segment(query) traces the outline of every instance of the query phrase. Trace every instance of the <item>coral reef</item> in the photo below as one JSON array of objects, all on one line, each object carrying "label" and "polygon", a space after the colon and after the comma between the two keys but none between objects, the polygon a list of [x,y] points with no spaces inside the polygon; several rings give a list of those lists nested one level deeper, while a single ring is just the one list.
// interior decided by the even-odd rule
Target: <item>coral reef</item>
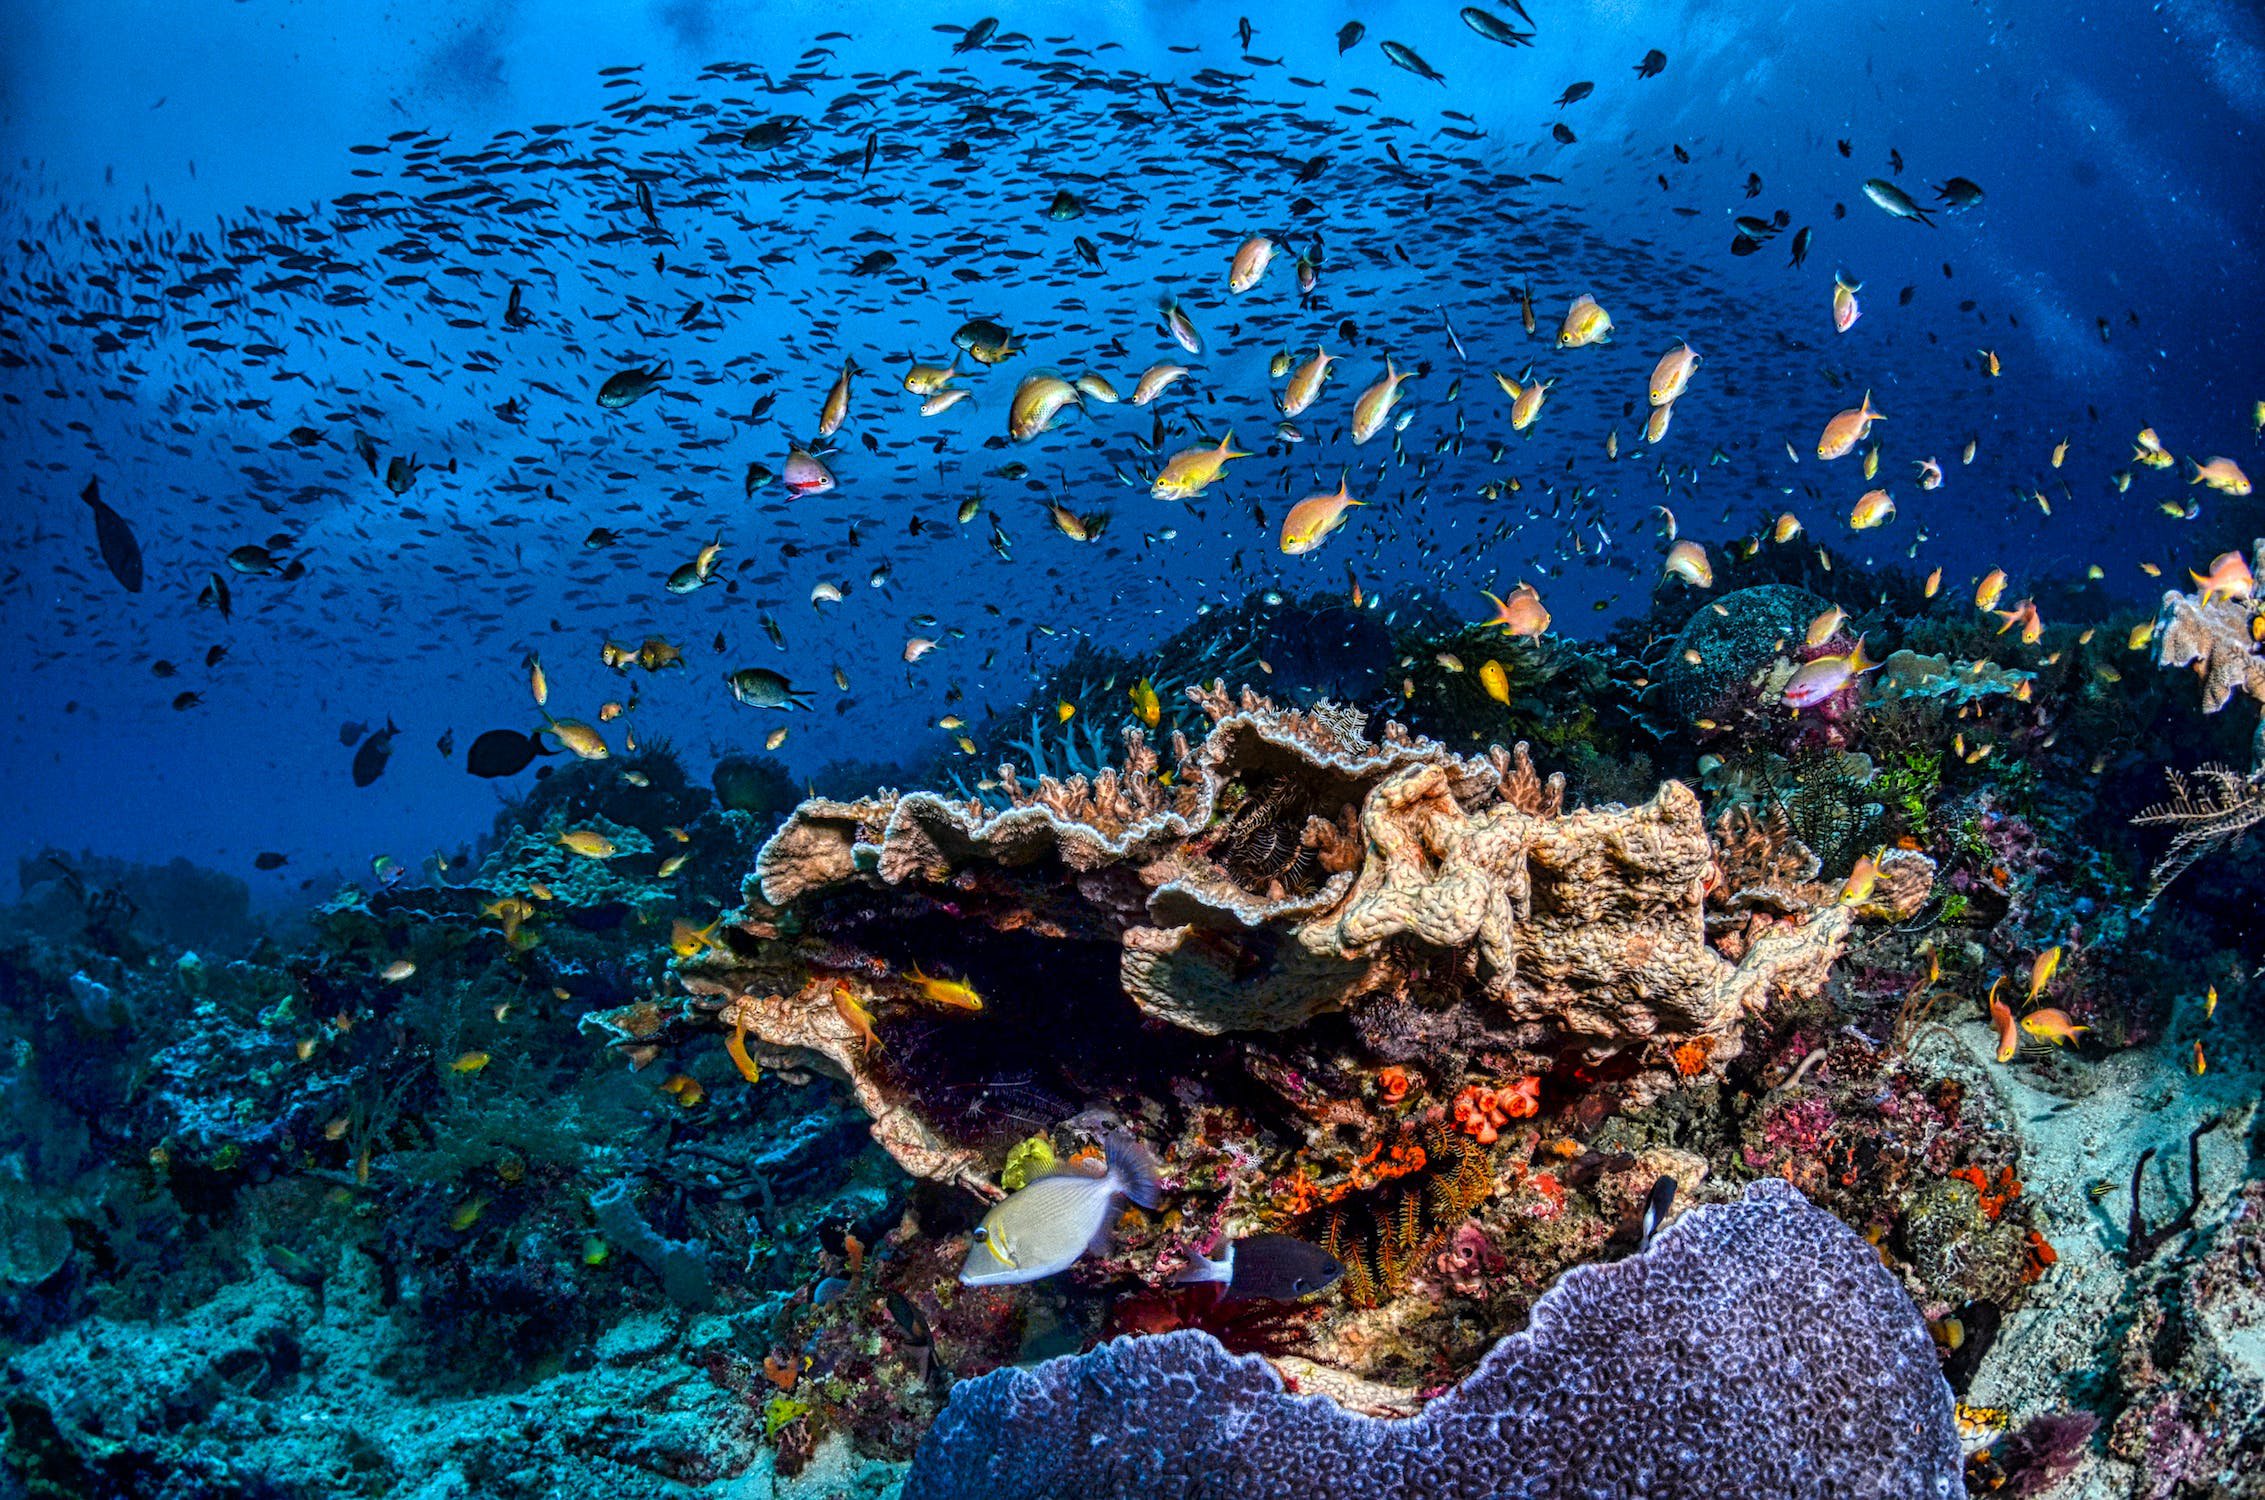
[{"label": "coral reef", "polygon": [[[545,768],[474,852],[342,889],[290,944],[208,911],[232,942],[183,947],[150,913],[168,873],[43,865],[0,951],[0,1493],[409,1494],[419,1475],[495,1495],[756,1487],[871,1494],[954,1401],[937,1443],[971,1443],[997,1399],[1052,1399],[1069,1374],[1179,1370],[1181,1406],[1399,1452],[1447,1432],[1522,1381],[1563,1373],[1571,1308],[1638,1285],[1728,1215],[1840,1219],[1840,1247],[1899,1297],[1962,1407],[1980,1492],[2180,1495],[2252,1460],[2229,1410],[2252,1410],[2256,1197],[2227,1143],[2253,1124],[2254,870],[2230,858],[2162,893],[2163,877],[2248,828],[2246,777],[2205,772],[2131,831],[2153,743],[2234,759],[2235,715],[2200,718],[2170,673],[2119,673],[2091,626],[2051,624],[2032,647],[1889,573],[1862,628],[1902,647],[1824,717],[1779,702],[1800,658],[1854,643],[1821,594],[1858,587],[1788,555],[1690,613],[1679,590],[1608,644],[1503,640],[1427,614],[1255,599],[1191,636],[1206,661],[1271,667],[1284,700],[1196,687],[1139,723],[1136,662],[1084,650],[1021,711],[1014,763],[969,785],[948,754],[899,795],[902,770],[842,761],[802,804],[775,761],[729,756],[705,789],[663,748]],[[1168,1188],[1062,1274],[1028,1286],[964,1288],[956,1273],[985,1206],[1123,1130],[1154,1147]],[[1299,1237],[1344,1268],[1325,1294],[1276,1304],[1175,1283],[1193,1255],[1250,1234]],[[1848,1317],[1751,1291],[1801,1360]],[[1692,1208],[1633,1259],[1661,1178]],[[1379,703],[1398,720],[1305,693],[1336,680]],[[339,1429],[338,1402],[385,1414],[382,1434]],[[1540,1492],[1595,1476],[1537,1456]],[[1737,1346],[1706,1321],[1685,1362]],[[1796,1457],[1839,1429],[1768,1439]],[[2173,839],[2142,902],[2157,827]]]},{"label": "coral reef", "polygon": [[1252,1487],[1324,1498],[1382,1493],[1436,1496],[1641,1494],[1665,1500],[1740,1492],[1795,1497],[1864,1493],[1943,1497],[1959,1492],[1960,1451],[1949,1397],[1918,1313],[1864,1241],[1781,1183],[1762,1182],[1734,1203],[1695,1208],[1634,1259],[1572,1270],[1535,1306],[1532,1327],[1501,1342],[1468,1378],[1406,1422],[1377,1422],[1320,1397],[1287,1395],[1282,1378],[1257,1357],[1234,1358],[1200,1332],[1115,1342],[1088,1355],[962,1383],[924,1442],[905,1485],[905,1500],[940,1500],[969,1494],[1217,1496]]},{"label": "coral reef", "polygon": [[[1452,1004],[1514,1045],[1593,1065],[1632,1047],[1664,1064],[1671,1049],[1702,1037],[1718,1060],[1737,1055],[1739,1024],[1776,994],[1815,992],[1855,916],[1839,903],[1813,901],[1746,935],[1736,962],[1707,946],[1704,915],[1715,854],[1692,793],[1670,782],[1645,806],[1564,809],[1561,783],[1540,778],[1523,746],[1466,759],[1387,723],[1377,741],[1361,736],[1360,716],[1326,706],[1302,713],[1214,688],[1195,695],[1214,727],[1198,747],[1179,740],[1169,778],[1138,730],[1128,732],[1125,766],[1024,790],[1010,767],[1000,773],[1014,804],[1002,812],[925,793],[805,803],[764,847],[756,866],[763,911],[741,925],[747,951],[779,933],[790,905],[806,930],[837,897],[904,891],[1007,935],[1117,946],[1120,987],[1147,1016],[1202,1035],[1292,1030],[1330,1011],[1392,1007],[1456,974]],[[806,940],[747,964],[736,952],[690,966],[687,985],[778,1058],[850,1078],[890,1150],[916,1175],[972,1180],[974,1159],[940,1147],[937,1126],[912,1120],[852,1017],[891,999],[870,966]]]}]

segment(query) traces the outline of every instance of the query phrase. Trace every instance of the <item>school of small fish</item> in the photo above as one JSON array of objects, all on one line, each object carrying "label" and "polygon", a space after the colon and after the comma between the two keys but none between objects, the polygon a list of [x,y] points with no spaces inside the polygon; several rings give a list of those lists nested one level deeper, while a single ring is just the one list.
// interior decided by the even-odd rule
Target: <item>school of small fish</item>
[{"label": "school of small fish", "polygon": [[[1508,650],[1553,628],[1549,596],[1627,609],[1657,589],[1712,590],[1719,565],[1773,545],[1920,557],[1951,508],[2007,534],[2002,554],[1941,559],[1927,589],[1965,577],[2010,644],[2039,640],[2038,571],[2054,498],[2157,478],[2145,501],[2180,519],[2252,494],[2231,433],[2208,414],[2165,412],[2130,437],[2001,405],[2034,370],[2017,313],[1915,295],[1922,267],[1833,265],[1842,220],[1877,209],[1952,279],[1964,225],[1990,210],[1977,183],[1872,142],[1883,177],[1836,165],[1844,190],[1749,207],[1770,190],[1734,142],[1640,125],[1669,56],[1653,49],[1613,80],[1570,82],[1528,131],[1481,122],[1477,82],[1432,66],[1421,31],[1189,39],[1173,77],[1130,70],[1070,34],[1030,35],[985,19],[937,24],[928,65],[886,73],[854,65],[855,36],[827,31],[789,60],[712,64],[682,89],[631,64],[603,69],[594,116],[463,139],[412,126],[352,150],[354,186],[322,203],[189,226],[154,204],[100,225],[56,211],[0,273],[0,376],[52,456],[26,488],[42,502],[6,577],[61,583],[58,623],[26,657],[31,671],[130,662],[153,712],[263,702],[265,663],[294,650],[324,663],[299,717],[346,717],[352,783],[378,784],[406,734],[481,777],[510,778],[551,754],[598,760],[635,750],[642,725],[780,750],[789,730],[730,717],[831,711],[834,750],[877,725],[942,726],[965,756],[1000,755],[976,716],[1011,709],[1081,635],[1136,651],[1197,611],[1267,590],[1343,592],[1367,610],[1486,614]],[[401,664],[436,650],[493,704],[481,717],[419,715]],[[1540,31],[1515,2],[1460,19],[1507,60],[1533,58]],[[1862,644],[1805,665],[1785,696],[1798,709],[1874,667]],[[1583,210],[1634,185],[1653,195],[1656,235],[1608,238]],[[1570,124],[1609,109],[1638,124],[1624,146],[1591,157]],[[2213,591],[2249,587],[2241,560],[2162,557]],[[1878,347],[1922,318],[1939,351],[1894,369]],[[1116,709],[1151,727],[1170,709],[1143,678]],[[597,832],[565,830],[559,844],[592,861],[614,852]],[[1734,261],[1784,237],[1785,264],[1723,264],[1720,220]],[[1987,444],[1999,487],[1963,477]],[[1883,274],[1913,277],[1898,297],[1864,291]]]}]

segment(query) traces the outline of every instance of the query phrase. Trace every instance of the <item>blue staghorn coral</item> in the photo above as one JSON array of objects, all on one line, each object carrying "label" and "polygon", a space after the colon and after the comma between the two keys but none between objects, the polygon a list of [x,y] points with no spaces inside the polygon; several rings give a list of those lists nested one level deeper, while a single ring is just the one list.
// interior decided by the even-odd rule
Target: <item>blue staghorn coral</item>
[{"label": "blue staghorn coral", "polygon": [[1371,1496],[1681,1499],[1739,1494],[1913,1500],[1963,1492],[1952,1401],[1918,1312],[1868,1244],[1785,1183],[1764,1178],[1732,1204],[1694,1208],[1639,1257],[1571,1270],[1534,1308],[1530,1328],[1501,1342],[1466,1381],[1405,1422],[1351,1414],[1325,1398],[1292,1396],[1263,1358],[1230,1356],[1206,1333],[1120,1339],[1082,1356],[997,1372],[959,1386],[920,1448],[902,1500],[952,1500],[965,1495],[1193,1500],[1263,1493],[1332,1500]]}]

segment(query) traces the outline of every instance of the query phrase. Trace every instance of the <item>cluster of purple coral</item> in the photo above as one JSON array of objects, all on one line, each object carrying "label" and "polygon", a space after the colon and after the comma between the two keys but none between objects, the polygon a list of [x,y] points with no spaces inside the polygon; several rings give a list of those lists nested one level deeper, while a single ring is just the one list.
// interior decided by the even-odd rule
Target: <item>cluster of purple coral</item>
[{"label": "cluster of purple coral", "polygon": [[1530,1328],[1501,1341],[1472,1375],[1406,1422],[1379,1421],[1285,1391],[1281,1376],[1261,1359],[1235,1359],[1201,1333],[1117,1341],[1085,1355],[961,1383],[922,1444],[903,1492],[906,1500],[1009,1494],[1028,1500],[1132,1494],[1166,1500],[1255,1492],[1343,1500],[1383,1493],[1449,1500],[1516,1493],[1537,1500],[1613,1495],[1685,1500],[1758,1493],[1793,1500],[1864,1494],[1944,1500],[1960,1490],[1961,1454],[1950,1398],[1925,1328],[1903,1290],[1864,1241],[1782,1183],[1763,1180],[1736,1202],[1691,1210],[1641,1256],[1572,1270],[1535,1307]]}]

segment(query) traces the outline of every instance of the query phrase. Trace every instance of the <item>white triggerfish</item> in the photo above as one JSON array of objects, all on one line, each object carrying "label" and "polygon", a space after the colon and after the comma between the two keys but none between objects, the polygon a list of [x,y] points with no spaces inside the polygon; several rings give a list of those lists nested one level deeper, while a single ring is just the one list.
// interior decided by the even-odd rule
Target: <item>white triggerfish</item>
[{"label": "white triggerfish", "polygon": [[1151,1210],[1162,1201],[1157,1162],[1147,1149],[1127,1136],[1111,1136],[1100,1172],[1071,1168],[1036,1179],[993,1207],[975,1231],[959,1280],[971,1286],[1013,1285],[1035,1281],[1064,1271],[1088,1251],[1105,1247],[1110,1219],[1119,1196]]}]

